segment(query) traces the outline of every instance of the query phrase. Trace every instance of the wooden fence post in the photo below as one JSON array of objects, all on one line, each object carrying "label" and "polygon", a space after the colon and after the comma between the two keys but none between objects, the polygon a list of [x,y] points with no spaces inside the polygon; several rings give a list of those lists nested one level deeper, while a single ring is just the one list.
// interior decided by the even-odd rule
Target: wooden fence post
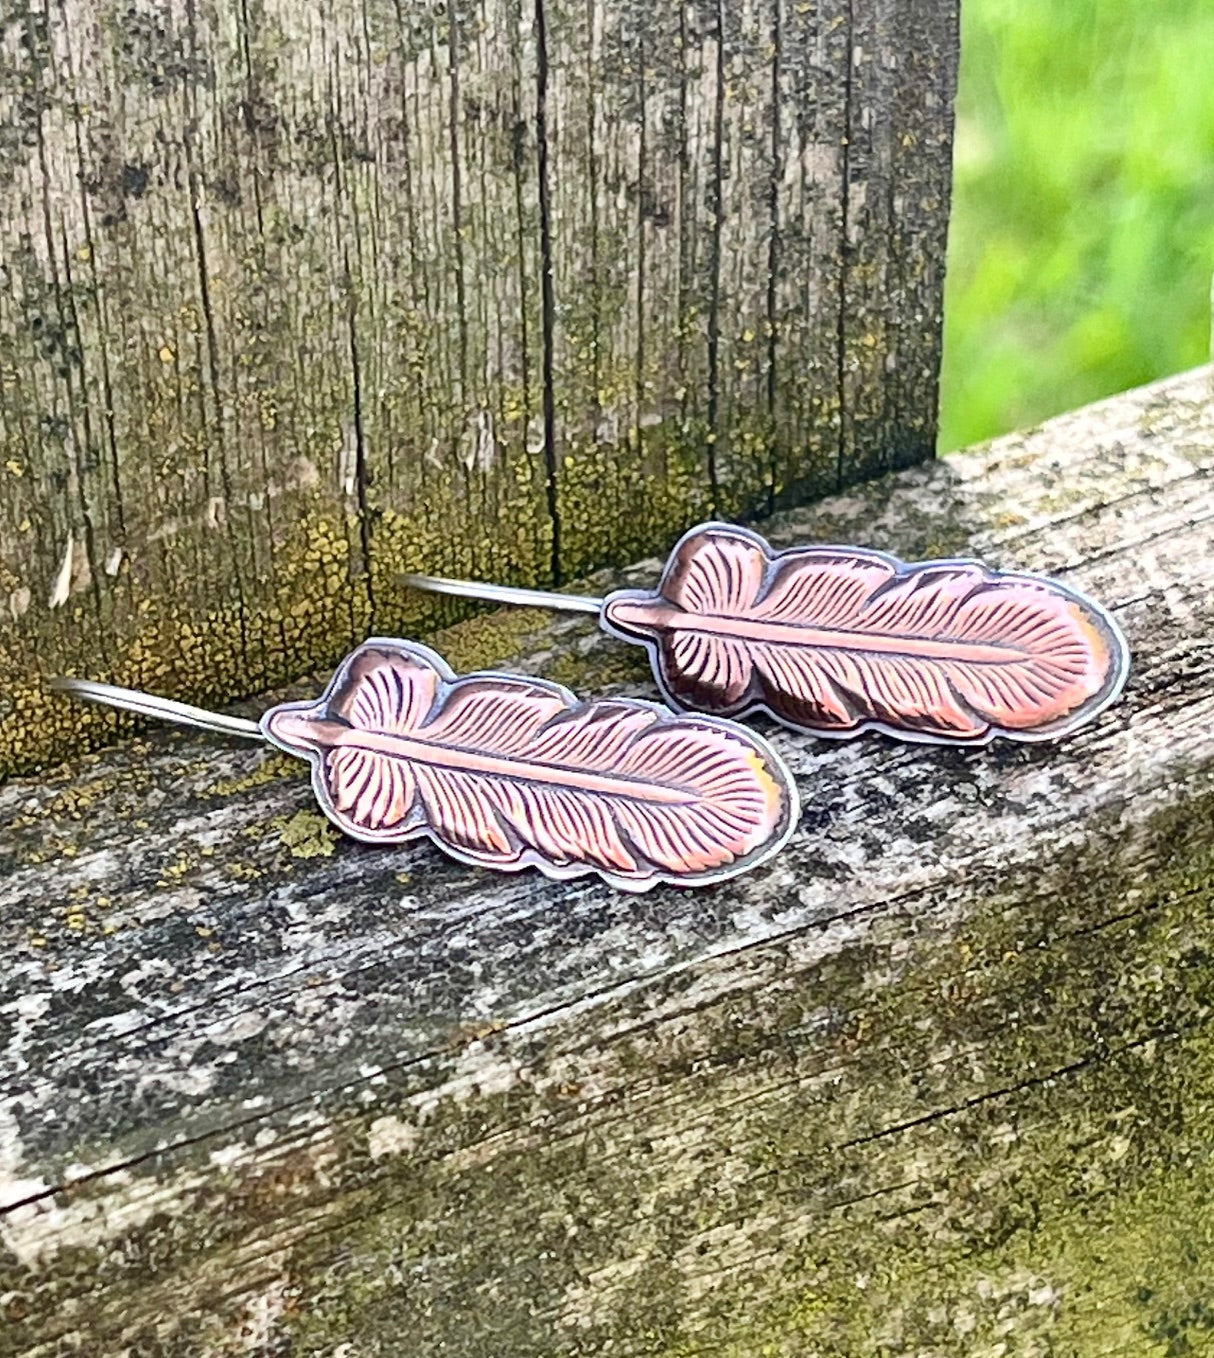
[{"label": "wooden fence post", "polygon": [[434,622],[434,604],[403,593],[394,580],[406,568],[549,582],[665,547],[687,524],[708,516],[756,515],[932,453],[957,42],[956,0],[585,0],[60,0],[14,0],[0,19],[0,776],[106,738],[112,718],[44,698],[44,675],[79,671],[216,703],[327,665],[366,632],[415,632]]}]

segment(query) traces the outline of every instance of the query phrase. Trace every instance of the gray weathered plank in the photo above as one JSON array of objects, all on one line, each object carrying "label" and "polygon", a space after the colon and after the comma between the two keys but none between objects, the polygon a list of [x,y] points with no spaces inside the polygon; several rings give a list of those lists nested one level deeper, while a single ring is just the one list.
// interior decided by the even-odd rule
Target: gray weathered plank
[{"label": "gray weathered plank", "polygon": [[[495,877],[447,862],[430,846],[389,852],[338,841],[311,808],[300,765],[243,745],[160,732],[0,790],[0,1013],[6,1026],[0,1111],[0,1353],[397,1355],[732,1354],[1176,1355],[1207,1344],[1214,1212],[1214,407],[1209,369],[1110,401],[968,454],[894,475],[773,523],[775,540],[858,540],[913,556],[976,552],[999,564],[1048,571],[1105,599],[1129,634],[1135,663],[1126,696],[1090,729],[1057,745],[967,750],[772,737],[798,778],[806,813],[795,839],[771,868],[709,890],[627,897],[595,884]],[[500,661],[600,690],[652,693],[637,651],[595,634],[591,621],[517,611],[464,621],[439,639],[457,665]]]},{"label": "gray weathered plank", "polygon": [[71,668],[200,700],[231,700],[333,663],[355,637],[433,626],[432,606],[392,586],[401,568],[542,582],[662,549],[696,519],[787,504],[932,451],[956,53],[956,0],[745,0],[438,0],[9,0],[0,22],[0,775],[106,739],[106,717],[49,703],[40,678]]}]

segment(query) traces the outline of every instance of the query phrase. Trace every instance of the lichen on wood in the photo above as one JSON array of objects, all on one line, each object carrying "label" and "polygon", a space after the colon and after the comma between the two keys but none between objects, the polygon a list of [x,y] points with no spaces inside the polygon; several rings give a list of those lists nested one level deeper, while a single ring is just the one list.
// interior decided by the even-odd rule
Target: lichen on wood
[{"label": "lichen on wood", "polygon": [[[1214,992],[1208,958],[1214,950],[1214,404],[1208,368],[771,521],[775,542],[858,540],[905,556],[977,554],[997,565],[1050,572],[1104,600],[1129,635],[1134,667],[1125,696],[1088,729],[1054,745],[935,750],[874,737],[841,744],[769,733],[798,780],[805,811],[797,835],[771,867],[709,890],[626,897],[599,884],[478,873],[423,845],[386,851],[328,837],[296,762],[235,742],[162,731],[0,789],[0,1011],[6,1023],[0,1091],[0,1354],[57,1355],[400,1354],[511,1358],[615,1352],[655,1357],[914,1354],[1173,1358],[1209,1348],[1214,1227]],[[592,618],[483,613],[444,631],[442,650],[531,672],[565,668],[583,692],[653,693],[635,651],[596,632]],[[635,582],[655,577],[654,559],[622,573]]]}]

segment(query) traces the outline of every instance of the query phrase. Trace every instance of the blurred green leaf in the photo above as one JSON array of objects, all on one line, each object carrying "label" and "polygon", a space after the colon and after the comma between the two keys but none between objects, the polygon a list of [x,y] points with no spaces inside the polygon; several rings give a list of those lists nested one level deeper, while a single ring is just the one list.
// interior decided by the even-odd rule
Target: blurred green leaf
[{"label": "blurred green leaf", "polygon": [[1027,424],[1126,387],[1200,363],[1209,357],[1211,274],[1214,270],[1214,6],[1201,0],[1153,0],[1149,6],[1118,0],[965,0],[946,307],[940,448],[946,450]]}]

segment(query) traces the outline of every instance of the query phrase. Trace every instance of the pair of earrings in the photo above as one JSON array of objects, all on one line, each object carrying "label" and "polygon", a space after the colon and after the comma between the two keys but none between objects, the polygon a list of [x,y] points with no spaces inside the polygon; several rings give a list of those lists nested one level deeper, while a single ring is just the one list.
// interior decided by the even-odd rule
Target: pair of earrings
[{"label": "pair of earrings", "polygon": [[791,775],[768,742],[733,719],[761,712],[800,733],[844,738],[872,729],[907,740],[976,745],[996,738],[1043,741],[1072,731],[1111,703],[1124,686],[1130,657],[1123,634],[1100,604],[1054,581],[953,559],[907,565],[879,551],[814,545],[775,552],[753,531],[711,522],[692,529],[676,545],[655,590],[615,590],[602,600],[412,575],[404,583],[441,593],[596,613],[608,634],[647,646],[657,681],[671,709],[625,697],[584,702],[556,683],[487,671],[457,677],[436,652],[418,643],[373,637],[344,659],[318,701],[276,705],[256,723],[89,681],[61,679],[56,686],[77,696],[215,731],[261,739],[311,762],[314,792],[323,811],[344,833],[371,843],[396,843],[425,835],[461,861],[511,872],[533,866],[554,879],[596,872],[615,887],[640,892],[658,883],[701,884],[736,875],[774,856],[792,834],[800,808]]}]

